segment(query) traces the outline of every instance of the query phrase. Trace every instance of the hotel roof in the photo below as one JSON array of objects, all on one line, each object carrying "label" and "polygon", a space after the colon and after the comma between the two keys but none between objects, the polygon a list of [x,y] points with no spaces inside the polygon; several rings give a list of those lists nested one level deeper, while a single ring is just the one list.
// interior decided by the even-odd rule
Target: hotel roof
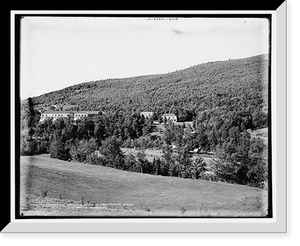
[{"label": "hotel roof", "polygon": [[46,111],[41,114],[69,114],[72,112],[68,111]]},{"label": "hotel roof", "polygon": [[165,113],[167,114],[163,114],[163,116],[177,116],[175,114],[171,113]]},{"label": "hotel roof", "polygon": [[41,114],[72,114],[70,113],[79,114],[97,114],[101,111],[46,111]]}]

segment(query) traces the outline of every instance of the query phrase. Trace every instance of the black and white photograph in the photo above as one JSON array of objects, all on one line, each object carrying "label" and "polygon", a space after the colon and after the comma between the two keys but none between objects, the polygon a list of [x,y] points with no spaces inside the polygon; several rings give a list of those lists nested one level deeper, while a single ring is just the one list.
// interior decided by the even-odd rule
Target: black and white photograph
[{"label": "black and white photograph", "polygon": [[11,198],[10,222],[0,233],[133,233],[210,233],[287,232],[288,201],[287,186],[287,121],[286,103],[287,83],[286,30],[287,0],[276,9],[255,11],[13,11],[11,16],[12,109]]},{"label": "black and white photograph", "polygon": [[16,215],[19,219],[34,218],[223,218],[273,218],[272,194],[271,121],[271,19],[266,15],[148,15],[44,15],[25,15],[20,18],[20,71],[19,75],[20,111],[20,161],[17,170],[19,174],[16,201],[18,205]]},{"label": "black and white photograph", "polygon": [[2,179],[3,191],[8,191],[8,196],[2,195],[3,214],[0,235],[43,233],[105,234],[124,233],[194,234],[235,233],[289,233],[288,154],[288,32],[288,0],[275,6],[239,5],[232,9],[226,4],[201,10],[134,11],[70,10],[11,10],[11,165],[3,163],[3,176],[10,179],[10,184]]}]

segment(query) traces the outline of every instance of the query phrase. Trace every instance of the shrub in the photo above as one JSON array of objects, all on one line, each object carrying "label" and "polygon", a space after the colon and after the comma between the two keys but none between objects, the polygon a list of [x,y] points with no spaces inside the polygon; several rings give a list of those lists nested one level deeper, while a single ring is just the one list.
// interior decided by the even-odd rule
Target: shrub
[{"label": "shrub", "polygon": [[112,136],[103,141],[101,146],[100,149],[101,154],[103,154],[103,157],[105,162],[107,166],[116,168],[120,169],[124,169],[125,165],[124,160],[124,154],[121,149],[121,141],[117,138],[114,136]]},{"label": "shrub", "polygon": [[131,171],[135,172],[137,169],[137,162],[136,157],[132,154],[127,154],[125,157],[125,170],[130,171]]},{"label": "shrub", "polygon": [[220,159],[215,159],[214,162],[214,172],[216,175],[219,181],[227,182],[232,183],[238,183],[237,174],[239,168],[239,164],[237,163],[233,163],[225,161],[223,161]]},{"label": "shrub", "polygon": [[261,188],[264,188],[266,183],[268,174],[267,169],[267,165],[263,160],[262,158],[257,157],[253,157],[251,160],[251,162],[247,173],[248,183],[246,184],[253,186]]},{"label": "shrub", "polygon": [[123,142],[122,147],[127,148],[133,148],[134,147],[133,142],[133,140],[129,138],[127,139]]},{"label": "shrub", "polygon": [[253,157],[249,157],[249,159],[243,163],[232,162],[219,160],[215,160],[214,170],[216,175],[216,179],[225,182],[242,184],[243,185],[248,185],[256,187],[263,188],[265,183],[267,180],[267,165],[262,158]]},{"label": "shrub", "polygon": [[104,159],[103,156],[102,157],[99,151],[96,151],[92,153],[88,156],[87,161],[89,163],[93,165],[98,165],[105,166],[106,164]]},{"label": "shrub", "polygon": [[34,155],[36,154],[38,149],[37,148],[37,144],[35,140],[28,141],[24,139],[21,139],[21,145],[20,154],[23,155]]},{"label": "shrub", "polygon": [[96,151],[98,147],[95,139],[94,138],[88,139],[90,140],[83,139],[79,141],[75,141],[70,150],[70,154],[73,160],[80,162],[91,162],[91,155]]},{"label": "shrub", "polygon": [[144,151],[139,151],[137,154],[137,169],[139,170],[135,170],[138,172],[151,174],[153,172],[153,168],[152,163],[151,163],[146,159],[146,155]]},{"label": "shrub", "polygon": [[37,142],[37,153],[41,154],[46,153],[50,152],[49,151],[49,142],[44,140]]},{"label": "shrub", "polygon": [[200,158],[195,159],[192,163],[190,167],[191,178],[196,179],[198,179],[206,170],[207,172],[207,165],[205,161],[204,163],[204,159],[200,157]]},{"label": "shrub", "polygon": [[65,148],[65,145],[62,140],[62,137],[55,136],[52,141],[50,145],[50,156],[51,158],[55,158],[63,160],[67,160],[70,158],[70,154],[68,148]]}]

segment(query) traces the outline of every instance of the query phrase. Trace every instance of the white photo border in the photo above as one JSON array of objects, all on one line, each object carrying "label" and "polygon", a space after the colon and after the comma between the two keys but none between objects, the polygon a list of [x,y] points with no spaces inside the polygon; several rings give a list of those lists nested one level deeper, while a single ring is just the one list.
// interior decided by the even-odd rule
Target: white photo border
[{"label": "white photo border", "polygon": [[[201,218],[197,219],[193,218],[119,218],[103,219],[99,218],[91,219],[66,219],[62,218],[46,219],[16,219],[15,182],[15,156],[14,152],[15,144],[15,136],[14,129],[11,129],[11,207],[10,223],[1,232],[287,232],[287,122],[287,54],[286,50],[287,12],[287,3],[285,0],[276,11],[186,11],[186,14],[270,14],[272,19],[271,34],[272,45],[271,52],[271,94],[272,101],[271,108],[271,116],[272,126],[271,130],[272,142],[272,190],[273,218],[267,218]],[[15,46],[15,26],[14,19],[17,14],[58,14],[63,14],[65,11],[27,11],[11,11],[11,125],[14,126],[16,122],[14,117],[15,107]],[[67,14],[101,14],[101,11],[68,11]],[[159,14],[175,14],[179,11],[160,11]],[[132,14],[132,11],[118,11],[118,14]],[[141,11],[140,14],[153,14],[153,11]],[[105,11],[105,14],[115,14],[115,11]],[[183,10],[179,14],[185,14]]]}]

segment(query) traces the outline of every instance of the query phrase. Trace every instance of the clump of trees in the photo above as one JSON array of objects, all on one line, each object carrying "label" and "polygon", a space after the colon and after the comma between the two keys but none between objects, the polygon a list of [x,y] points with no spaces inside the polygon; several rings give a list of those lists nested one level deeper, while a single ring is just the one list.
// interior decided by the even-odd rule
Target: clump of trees
[{"label": "clump of trees", "polygon": [[80,140],[76,139],[71,146],[69,153],[72,160],[79,162],[85,162],[92,163],[93,156],[95,152],[98,148],[98,146],[95,138],[91,138],[89,139],[84,139]]},{"label": "clump of trees", "polygon": [[[215,136],[215,140],[210,137],[203,137],[203,128],[198,129],[195,134],[191,134],[182,127],[171,124],[166,127],[163,150],[163,161],[169,168],[168,175],[186,178],[199,178],[238,184],[248,185],[263,188],[265,183],[268,179],[268,162],[262,157],[266,147],[261,138],[251,138],[250,134],[247,130],[240,131],[239,127],[231,127],[228,134],[222,134]],[[214,163],[209,169],[201,157],[192,162],[190,152],[195,146],[204,151],[213,150],[217,157],[214,161]],[[202,136],[201,141],[198,141],[200,135]]]},{"label": "clump of trees", "polygon": [[157,139],[150,138],[150,132],[149,127],[152,123],[153,119],[146,119],[138,114],[134,113],[128,116],[121,112],[117,112],[109,114],[99,114],[93,117],[87,117],[79,121],[75,122],[72,117],[64,118],[58,118],[57,120],[47,119],[42,122],[39,122],[40,115],[37,110],[33,110],[33,106],[27,103],[24,103],[21,114],[21,155],[29,155],[45,153],[50,153],[52,157],[62,159],[68,159],[73,158],[76,160],[87,160],[82,150],[87,148],[94,149],[95,147],[99,148],[104,143],[106,139],[113,137],[119,141],[123,146],[126,142],[133,143],[136,147],[139,143],[141,138],[145,136],[147,146],[159,146]]},{"label": "clump of trees", "polygon": [[268,171],[267,166],[267,161],[263,159],[263,152],[265,149],[265,145],[260,138],[255,138],[251,139],[250,134],[245,130],[241,135],[234,139],[230,138],[220,146],[217,150],[217,155],[218,159],[215,160],[215,167],[214,165],[216,175],[220,181],[254,186],[263,188],[264,184],[267,180]]}]

